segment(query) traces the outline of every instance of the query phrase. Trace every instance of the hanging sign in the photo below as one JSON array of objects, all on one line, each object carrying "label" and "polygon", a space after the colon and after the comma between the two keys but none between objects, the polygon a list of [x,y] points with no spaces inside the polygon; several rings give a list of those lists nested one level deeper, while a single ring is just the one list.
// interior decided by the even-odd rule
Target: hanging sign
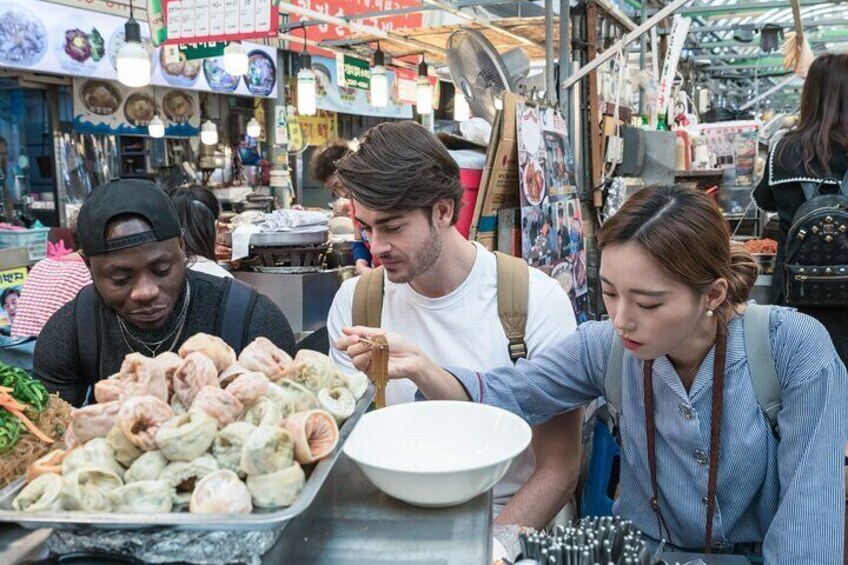
[{"label": "hanging sign", "polygon": [[286,107],[282,105],[275,105],[275,124],[274,141],[275,145],[281,146],[288,145],[289,141],[287,126],[286,111]]},{"label": "hanging sign", "polygon": [[691,19],[678,14],[673,17],[673,25],[668,47],[667,53],[662,70],[662,74],[658,89],[658,97],[657,101],[658,109],[658,115],[664,117],[668,109],[669,105],[672,88],[679,61],[688,33],[691,22]]},{"label": "hanging sign", "polygon": [[394,70],[396,78],[396,96],[398,101],[405,104],[415,105],[417,101],[417,95],[416,91],[417,83],[417,72],[413,70],[401,68],[397,68]]},{"label": "hanging sign", "polygon": [[184,56],[186,60],[197,60],[223,56],[225,47],[228,45],[228,42],[205,42],[196,44],[184,45],[179,46],[179,50]]},{"label": "hanging sign", "polygon": [[339,86],[364,90],[370,90],[370,81],[371,71],[369,61],[346,55],[338,54],[336,58],[337,66],[337,76],[339,79]]},{"label": "hanging sign", "polygon": [[334,112],[389,118],[408,119],[412,117],[412,111],[411,107],[396,100],[393,87],[395,76],[394,70],[388,72],[389,90],[389,104],[385,107],[375,107],[370,104],[370,90],[363,90],[338,85],[336,60],[315,56],[312,60],[312,66],[316,79],[317,108]]},{"label": "hanging sign", "polygon": [[322,110],[318,110],[316,116],[300,116],[298,118],[305,145],[310,146],[321,146],[338,136],[337,116],[336,113]]},{"label": "hanging sign", "polygon": [[165,19],[166,37],[164,44],[187,44],[212,41],[228,41],[275,37],[278,33],[277,24],[279,16],[278,2],[274,0],[161,0]]}]

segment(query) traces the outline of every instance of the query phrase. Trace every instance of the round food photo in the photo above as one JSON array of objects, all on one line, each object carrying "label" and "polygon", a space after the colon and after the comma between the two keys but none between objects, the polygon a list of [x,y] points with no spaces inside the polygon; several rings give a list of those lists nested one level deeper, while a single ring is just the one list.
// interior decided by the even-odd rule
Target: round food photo
[{"label": "round food photo", "polygon": [[127,121],[135,127],[143,127],[148,125],[157,112],[157,105],[155,100],[152,95],[142,92],[137,92],[130,95],[126,100],[124,108],[124,114]]},{"label": "round food photo", "polygon": [[522,185],[524,195],[530,205],[540,205],[545,195],[545,177],[540,164],[534,156],[530,156],[527,161],[522,174]]},{"label": "round food photo", "polygon": [[251,94],[258,96],[268,96],[273,92],[276,81],[276,65],[269,55],[260,50],[255,50],[250,52],[249,57],[249,67],[247,75],[245,75],[245,82]]},{"label": "round food photo", "polygon": [[47,50],[48,41],[45,27],[37,17],[18,4],[0,6],[0,63],[17,66],[29,66],[39,62]]},{"label": "round food photo", "polygon": [[63,69],[72,73],[90,73],[94,71],[106,54],[106,45],[105,40],[100,31],[81,17],[75,16],[69,18],[56,27],[53,35],[53,50],[56,57]]},{"label": "round food photo", "polygon": [[188,123],[194,117],[196,110],[194,101],[188,93],[177,90],[172,90],[165,95],[162,101],[162,108],[167,119],[176,124]]},{"label": "round food photo", "polygon": [[106,81],[98,80],[89,80],[84,83],[80,89],[80,97],[81,101],[88,111],[95,115],[104,116],[108,116],[114,114],[120,106],[123,99],[118,89],[112,84]]},{"label": "round food photo", "polygon": [[209,86],[214,92],[225,93],[233,93],[238,87],[241,77],[231,75],[225,72],[223,66],[223,58],[221,57],[203,59],[203,69],[204,75]]},{"label": "round food photo", "polygon": [[179,57],[179,61],[175,63],[166,64],[165,59],[165,49],[158,49],[160,66],[163,77],[168,84],[181,87],[191,87],[196,83],[201,71],[202,64],[202,60],[187,60],[184,53],[180,52]]}]

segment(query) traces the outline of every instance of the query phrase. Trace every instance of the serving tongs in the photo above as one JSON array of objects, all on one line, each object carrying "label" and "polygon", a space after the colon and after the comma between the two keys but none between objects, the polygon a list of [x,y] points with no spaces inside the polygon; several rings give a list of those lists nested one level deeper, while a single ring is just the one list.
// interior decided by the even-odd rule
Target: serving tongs
[{"label": "serving tongs", "polygon": [[388,380],[389,346],[385,335],[379,334],[369,338],[365,337],[360,338],[361,342],[369,346],[371,350],[371,360],[367,372],[369,378],[376,388],[375,405],[377,409],[386,407],[385,392]]}]

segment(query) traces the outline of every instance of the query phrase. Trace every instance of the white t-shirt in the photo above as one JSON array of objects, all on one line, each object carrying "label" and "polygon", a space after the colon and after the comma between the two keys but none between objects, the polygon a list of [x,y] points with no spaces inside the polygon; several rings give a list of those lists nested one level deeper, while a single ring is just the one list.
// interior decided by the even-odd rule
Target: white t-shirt
[{"label": "white t-shirt", "polygon": [[[479,371],[485,371],[512,364],[508,350],[508,342],[497,311],[497,261],[495,255],[476,242],[477,252],[475,262],[467,279],[450,294],[437,298],[428,298],[419,294],[409,284],[397,284],[385,279],[381,323],[383,329],[402,335],[418,346],[439,365],[463,367]],[[525,335],[529,359],[576,329],[576,320],[568,297],[556,281],[538,270],[530,268],[530,276],[527,325]],[[504,478],[494,489],[496,513],[500,511],[510,498],[531,476],[535,467],[535,458],[529,448],[512,466]],[[335,297],[328,318],[328,331],[331,344],[343,335],[341,329],[352,325],[352,302],[358,277],[344,282]],[[416,388],[411,380],[392,380],[387,386],[386,397],[389,405],[413,401]],[[343,370],[354,371],[351,361],[346,353],[331,347],[331,357]]]}]

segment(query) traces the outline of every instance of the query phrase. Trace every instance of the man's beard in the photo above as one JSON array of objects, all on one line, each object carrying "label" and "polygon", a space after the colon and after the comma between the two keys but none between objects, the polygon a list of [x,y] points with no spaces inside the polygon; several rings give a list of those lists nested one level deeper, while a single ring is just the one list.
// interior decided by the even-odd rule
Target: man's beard
[{"label": "man's beard", "polygon": [[443,245],[443,239],[434,226],[431,226],[429,239],[424,243],[415,263],[410,263],[409,271],[398,278],[393,278],[391,273],[388,274],[389,280],[394,283],[399,284],[408,284],[429,270],[437,261],[440,257]]}]

